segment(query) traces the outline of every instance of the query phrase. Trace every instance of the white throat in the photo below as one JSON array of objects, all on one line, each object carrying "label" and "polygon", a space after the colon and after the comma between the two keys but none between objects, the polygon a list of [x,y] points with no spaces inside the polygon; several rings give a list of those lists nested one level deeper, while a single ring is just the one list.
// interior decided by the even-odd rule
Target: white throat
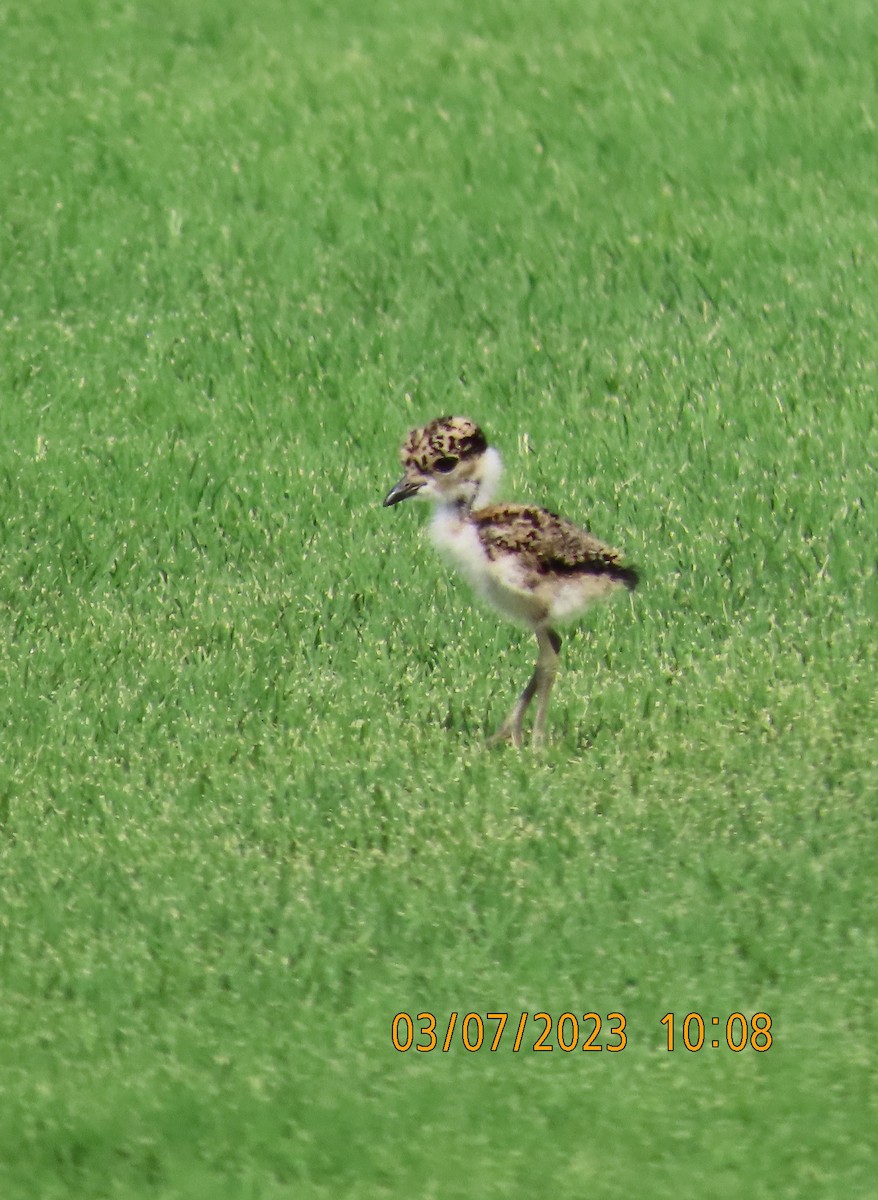
[{"label": "white throat", "polygon": [[473,503],[473,508],[479,508],[488,504],[494,495],[502,474],[503,465],[499,453],[492,447],[488,447],[481,458],[478,480],[479,487]]}]

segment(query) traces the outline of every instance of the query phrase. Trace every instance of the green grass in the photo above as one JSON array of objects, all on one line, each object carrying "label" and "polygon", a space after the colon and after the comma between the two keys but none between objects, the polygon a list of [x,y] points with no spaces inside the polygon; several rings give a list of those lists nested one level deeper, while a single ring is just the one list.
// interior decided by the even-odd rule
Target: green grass
[{"label": "green grass", "polygon": [[[519,2],[358,3],[38,1],[26,10],[0,5],[0,695],[0,1193],[11,1200],[374,1197],[829,1198],[874,1196],[878,735],[875,692],[878,239],[874,13],[867,3]],[[542,756],[482,749],[531,666],[533,646],[478,607],[423,541],[423,509],[381,510],[406,429],[447,410],[479,419],[506,457],[506,495],[550,504],[625,548],[645,580],[634,600],[594,613],[568,641]],[[510,1048],[519,1012],[625,1013],[629,1043],[622,1053],[538,1053]],[[399,1054],[390,1043],[394,1013],[512,1013],[501,1049]],[[662,1015],[770,1012],[774,1042],[769,1052],[666,1049]]]}]

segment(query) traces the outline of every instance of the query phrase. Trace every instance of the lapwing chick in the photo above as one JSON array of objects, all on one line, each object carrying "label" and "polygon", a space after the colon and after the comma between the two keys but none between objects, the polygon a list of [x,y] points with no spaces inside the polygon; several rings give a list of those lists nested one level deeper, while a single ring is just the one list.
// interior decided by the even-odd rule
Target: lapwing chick
[{"label": "lapwing chick", "polygon": [[501,459],[477,425],[465,417],[440,417],[409,433],[401,449],[403,476],[386,496],[385,507],[416,496],[433,503],[431,532],[434,543],[465,575],[478,594],[505,617],[532,630],[538,642],[538,658],[531,677],[491,742],[508,740],[521,747],[523,720],[534,698],[537,702],[532,739],[534,749],[544,742],[549,698],[558,668],[561,639],[555,626],[581,616],[592,604],[638,584],[637,570],[624,563],[619,553],[582,528],[544,508],[527,505],[489,503],[502,471]]}]

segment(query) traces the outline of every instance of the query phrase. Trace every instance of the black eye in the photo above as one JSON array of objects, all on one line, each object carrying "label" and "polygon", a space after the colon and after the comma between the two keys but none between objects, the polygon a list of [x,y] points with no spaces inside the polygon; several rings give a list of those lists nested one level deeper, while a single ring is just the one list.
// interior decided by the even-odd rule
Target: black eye
[{"label": "black eye", "polygon": [[435,469],[441,473],[449,473],[455,468],[459,460],[457,457],[450,456],[440,458],[435,462]]}]

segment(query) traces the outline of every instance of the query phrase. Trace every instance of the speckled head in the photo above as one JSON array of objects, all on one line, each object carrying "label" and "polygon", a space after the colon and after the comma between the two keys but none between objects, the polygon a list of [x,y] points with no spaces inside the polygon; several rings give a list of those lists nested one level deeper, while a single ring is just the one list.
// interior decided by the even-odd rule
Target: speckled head
[{"label": "speckled head", "polygon": [[449,416],[433,420],[425,426],[411,431],[402,446],[400,453],[405,475],[385,497],[384,505],[389,506],[414,496],[442,503],[460,503],[472,508],[477,501],[486,502],[489,489],[497,482],[501,467],[499,456],[489,445],[481,429],[468,418]]},{"label": "speckled head", "polygon": [[474,422],[464,417],[447,416],[435,419],[422,428],[411,430],[401,449],[401,458],[404,468],[415,463],[424,473],[435,470],[437,463],[449,458],[461,460],[478,456],[484,453],[487,448],[487,441],[482,431]]}]

